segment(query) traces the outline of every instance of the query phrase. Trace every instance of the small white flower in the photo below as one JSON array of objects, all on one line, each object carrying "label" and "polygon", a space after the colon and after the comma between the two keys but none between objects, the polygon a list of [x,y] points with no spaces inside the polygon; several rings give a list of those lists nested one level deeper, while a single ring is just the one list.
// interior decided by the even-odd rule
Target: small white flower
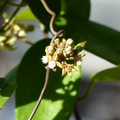
[{"label": "small white flower", "polygon": [[80,59],[78,62],[77,60],[77,65],[79,65],[80,66],[82,62]]},{"label": "small white flower", "polygon": [[27,35],[25,31],[24,30],[20,30],[18,34],[19,37],[25,37]]},{"label": "small white flower", "polygon": [[72,45],[74,42],[70,37],[68,40],[67,38],[67,43],[68,45]]},{"label": "small white flower", "polygon": [[43,56],[41,59],[44,64],[48,63],[48,59],[47,56]]},{"label": "small white flower", "polygon": [[49,68],[54,69],[55,65],[56,67],[56,62],[54,61],[50,61],[48,64]]}]

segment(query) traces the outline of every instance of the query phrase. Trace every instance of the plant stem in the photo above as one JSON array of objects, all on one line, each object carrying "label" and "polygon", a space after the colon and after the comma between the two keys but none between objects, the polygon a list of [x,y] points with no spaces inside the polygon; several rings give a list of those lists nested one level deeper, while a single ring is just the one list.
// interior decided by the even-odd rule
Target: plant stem
[{"label": "plant stem", "polygon": [[92,81],[89,86],[86,92],[83,96],[83,97],[77,99],[79,102],[80,100],[80,102],[85,100],[91,91],[95,84],[96,83]]},{"label": "plant stem", "polygon": [[[9,20],[2,28],[5,28],[10,22],[20,9],[20,7],[18,7],[14,12]],[[23,1],[21,1],[20,5],[22,5]]]},{"label": "plant stem", "polygon": [[21,7],[19,8],[24,7],[28,4],[22,4],[20,5],[9,2],[8,3],[7,5],[17,7]]},{"label": "plant stem", "polygon": [[46,0],[41,0],[41,1],[45,8],[48,13],[52,15],[52,17],[50,23],[50,30],[54,36],[57,32],[54,30],[53,26],[53,23],[56,15],[55,12],[52,11],[48,6],[45,1]]},{"label": "plant stem", "polygon": [[28,120],[32,120],[33,117],[37,110],[37,108],[38,108],[41,101],[44,93],[47,87],[49,78],[50,69],[51,68],[47,67],[46,76],[45,83],[41,93],[38,100],[36,105],[33,110]]},{"label": "plant stem", "polygon": [[74,115],[76,120],[82,120],[81,117],[80,115],[79,117],[78,108],[77,110],[77,105],[78,101],[76,101],[74,108]]},{"label": "plant stem", "polygon": [[1,14],[3,10],[9,1],[10,0],[6,0],[4,4],[0,10],[0,14]]},{"label": "plant stem", "polygon": [[29,41],[24,38],[18,38],[18,40],[19,40],[32,46],[33,44],[33,43]]}]

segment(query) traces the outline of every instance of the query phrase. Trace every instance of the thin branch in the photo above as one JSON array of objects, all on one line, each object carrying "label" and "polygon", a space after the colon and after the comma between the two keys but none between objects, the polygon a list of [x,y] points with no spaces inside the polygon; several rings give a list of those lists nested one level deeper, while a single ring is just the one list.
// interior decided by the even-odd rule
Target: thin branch
[{"label": "thin branch", "polygon": [[7,5],[15,7],[21,7],[19,8],[24,7],[28,4],[20,4],[22,5],[12,3],[10,2],[9,1]]},{"label": "thin branch", "polygon": [[6,0],[4,4],[0,10],[0,14],[1,14],[5,7],[9,1],[10,0]]},{"label": "thin branch", "polygon": [[85,100],[91,91],[95,84],[95,82],[91,82],[86,92],[83,97],[79,98],[77,98],[78,102],[79,100],[80,102]]},{"label": "thin branch", "polygon": [[33,43],[29,41],[24,38],[18,38],[18,40],[19,40],[32,46],[33,44]]},{"label": "thin branch", "polygon": [[[14,12],[8,22],[1,28],[0,29],[1,30],[5,28],[10,22],[13,18],[18,12],[20,9],[20,7],[18,7]],[[23,1],[21,1],[20,5],[24,4],[23,3]]]},{"label": "thin branch", "polygon": [[44,93],[47,87],[49,78],[50,69],[51,68],[47,67],[46,76],[45,83],[41,93],[38,100],[36,105],[30,116],[28,120],[32,120],[33,117],[37,110],[37,108],[38,108],[41,101]]}]

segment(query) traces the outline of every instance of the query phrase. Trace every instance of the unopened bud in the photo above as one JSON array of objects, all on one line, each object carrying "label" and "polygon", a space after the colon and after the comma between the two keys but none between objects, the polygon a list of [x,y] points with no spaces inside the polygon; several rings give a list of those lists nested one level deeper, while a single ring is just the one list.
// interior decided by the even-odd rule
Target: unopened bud
[{"label": "unopened bud", "polygon": [[1,42],[7,39],[6,38],[5,36],[4,36],[0,36],[0,42]]},{"label": "unopened bud", "polygon": [[18,36],[21,37],[25,37],[26,36],[26,32],[24,30],[20,30],[18,33]]},{"label": "unopened bud", "polygon": [[77,51],[78,54],[80,52],[84,49],[86,42],[85,40],[84,42],[82,42],[76,45],[75,48]]},{"label": "unopened bud", "polygon": [[30,25],[26,26],[25,30],[28,32],[30,32],[34,31],[34,27],[31,23]]},{"label": "unopened bud", "polygon": [[68,45],[73,46],[74,45],[74,41],[70,38],[68,40],[67,38],[67,43]]}]

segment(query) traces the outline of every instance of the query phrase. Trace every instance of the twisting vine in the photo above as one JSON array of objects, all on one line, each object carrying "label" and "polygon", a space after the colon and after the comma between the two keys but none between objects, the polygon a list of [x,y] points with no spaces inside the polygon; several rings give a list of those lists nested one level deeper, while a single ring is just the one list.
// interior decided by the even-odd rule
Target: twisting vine
[{"label": "twisting vine", "polygon": [[[41,1],[48,13],[52,15],[50,22],[50,29],[52,33],[54,36],[50,43],[50,46],[58,36],[62,37],[64,34],[63,35],[64,31],[65,30],[59,30],[61,31],[56,32],[53,27],[53,23],[56,15],[55,14],[52,10],[51,12],[51,10],[47,5],[45,1],[46,0],[41,0]],[[50,69],[47,65],[46,70],[46,76],[44,86],[42,90],[42,92],[41,92],[35,107],[34,108],[28,120],[32,120],[32,119],[36,112],[41,102],[43,96],[48,84],[50,71]]]}]

